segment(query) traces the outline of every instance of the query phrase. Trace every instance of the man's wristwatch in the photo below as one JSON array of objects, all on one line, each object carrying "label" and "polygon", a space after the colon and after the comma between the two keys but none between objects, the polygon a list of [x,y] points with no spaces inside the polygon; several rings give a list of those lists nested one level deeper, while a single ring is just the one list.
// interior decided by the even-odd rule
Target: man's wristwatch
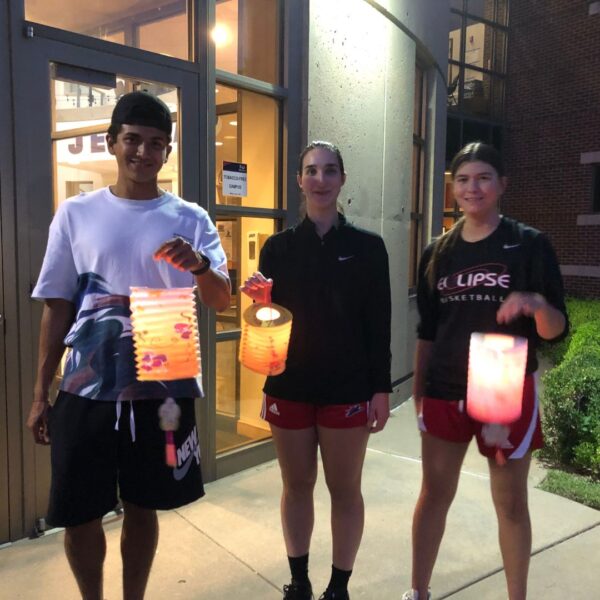
[{"label": "man's wristwatch", "polygon": [[202,275],[210,269],[211,263],[210,259],[205,255],[198,251],[195,252],[198,261],[203,264],[198,268],[190,271],[193,275],[198,276]]}]

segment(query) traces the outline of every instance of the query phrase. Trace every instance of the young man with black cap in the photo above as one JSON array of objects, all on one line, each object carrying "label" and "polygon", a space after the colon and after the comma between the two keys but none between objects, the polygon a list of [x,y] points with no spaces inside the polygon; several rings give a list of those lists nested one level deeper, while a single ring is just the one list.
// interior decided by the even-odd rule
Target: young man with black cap
[{"label": "young man with black cap", "polygon": [[[230,287],[225,256],[215,227],[204,209],[159,188],[157,177],[171,150],[171,113],[160,99],[142,91],[123,95],[114,108],[107,136],[108,151],[117,158],[118,172],[116,184],[69,199],[60,206],[52,222],[42,270],[32,296],[45,302],[42,318],[37,379],[28,423],[37,444],[51,444],[52,481],[47,522],[65,528],[65,551],[84,600],[103,600],[103,566],[106,544],[101,518],[116,506],[119,496],[124,509],[121,549],[123,564],[123,599],[142,600],[158,541],[157,509],[173,509],[203,496],[198,437],[194,414],[194,398],[202,394],[199,379],[139,383],[136,379],[129,306],[129,286],[161,288],[197,286],[202,304],[222,311],[230,302]],[[179,428],[174,432],[178,463],[175,469],[166,465],[164,458],[165,436],[159,425],[158,409],[166,398],[175,398],[181,411]],[[68,351],[57,401],[50,406],[48,392],[66,346]]]}]

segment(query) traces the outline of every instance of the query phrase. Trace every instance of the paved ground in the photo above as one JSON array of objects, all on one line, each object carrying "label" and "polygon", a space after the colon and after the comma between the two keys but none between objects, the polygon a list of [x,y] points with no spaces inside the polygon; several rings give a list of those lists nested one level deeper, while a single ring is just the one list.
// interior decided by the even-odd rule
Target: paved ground
[{"label": "paved ground", "polygon": [[[279,521],[279,472],[276,463],[271,462],[207,485],[207,498],[181,509],[160,514],[161,538],[146,600],[180,599],[185,600],[281,600],[280,587],[289,580]],[[398,600],[410,581],[410,520],[420,481],[419,441],[414,425],[413,408],[406,403],[395,412],[385,431],[371,438],[365,466],[364,487],[367,515],[365,534],[351,583],[351,600]],[[557,600],[567,598],[600,598],[600,512],[533,488],[544,474],[537,466],[532,470],[530,500],[534,531],[534,555],[531,561],[530,600]],[[472,600],[507,600],[496,537],[496,523],[490,498],[486,464],[473,447],[467,455],[456,500],[451,510],[432,584],[435,599]],[[63,534],[59,530],[36,540],[24,540],[0,549],[0,600],[67,600],[79,598],[62,551]],[[321,478],[315,497],[317,521],[311,552],[311,576],[318,594],[325,587],[331,568],[327,493]],[[107,521],[108,552],[105,593],[106,600],[120,599],[119,517]]]}]

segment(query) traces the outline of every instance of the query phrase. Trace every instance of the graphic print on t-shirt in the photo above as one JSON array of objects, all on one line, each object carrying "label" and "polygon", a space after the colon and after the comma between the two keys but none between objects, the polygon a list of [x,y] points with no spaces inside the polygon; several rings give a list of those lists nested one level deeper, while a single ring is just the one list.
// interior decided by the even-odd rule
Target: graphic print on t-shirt
[{"label": "graphic print on t-shirt", "polygon": [[76,320],[64,341],[66,346],[70,347],[65,366],[61,388],[70,393],[93,399],[114,400],[161,397],[168,394],[174,397],[184,397],[195,389],[190,379],[164,382],[138,382],[136,376],[131,323],[129,297],[112,293],[106,280],[94,273],[84,273],[78,279],[78,288],[75,298]]},{"label": "graphic print on t-shirt", "polygon": [[439,278],[437,284],[437,289],[440,295],[440,303],[445,304],[451,302],[503,302],[506,294],[510,288],[511,277],[506,264],[496,263],[486,263],[462,270]]},{"label": "graphic print on t-shirt", "polygon": [[63,378],[62,388],[71,393],[92,398],[102,397],[110,394],[117,379],[122,379],[117,372],[124,369],[130,370],[131,361],[127,355],[130,339],[123,343],[126,337],[131,338],[131,328],[129,320],[129,297],[110,294],[105,280],[95,273],[83,273],[78,280],[78,289],[74,300],[77,318],[64,341],[71,349],[67,356]]}]

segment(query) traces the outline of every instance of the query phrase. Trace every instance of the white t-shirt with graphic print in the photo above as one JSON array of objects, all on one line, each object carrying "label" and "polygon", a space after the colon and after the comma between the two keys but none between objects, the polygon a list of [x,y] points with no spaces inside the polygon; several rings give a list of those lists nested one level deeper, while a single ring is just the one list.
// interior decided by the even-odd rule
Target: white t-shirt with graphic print
[{"label": "white t-shirt with graphic print", "polygon": [[140,382],[136,380],[129,306],[130,285],[155,288],[192,287],[196,281],[192,273],[179,271],[163,260],[155,261],[152,255],[164,242],[176,236],[183,238],[210,259],[212,266],[227,275],[226,259],[217,230],[204,209],[169,192],[151,200],[130,200],[117,197],[107,187],[71,198],[61,204],[51,224],[46,252],[40,274],[32,295],[34,299],[61,298],[73,302],[76,310],[75,321],[64,341],[69,348],[61,389],[87,398],[112,401],[172,397],[195,397],[202,394],[200,378],[159,382]]}]

